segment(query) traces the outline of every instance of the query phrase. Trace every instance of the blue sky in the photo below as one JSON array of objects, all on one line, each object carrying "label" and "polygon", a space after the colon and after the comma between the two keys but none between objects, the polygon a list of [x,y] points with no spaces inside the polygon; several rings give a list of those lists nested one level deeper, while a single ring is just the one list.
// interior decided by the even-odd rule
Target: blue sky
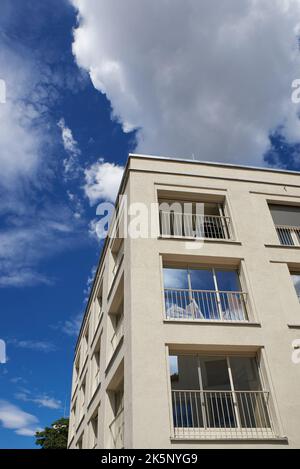
[{"label": "blue sky", "polygon": [[[111,118],[111,109],[109,101],[93,87],[87,73],[78,69],[71,51],[72,29],[76,23],[75,9],[66,1],[56,0],[42,2],[22,0],[9,1],[1,1],[0,29],[1,43],[13,53],[26,58],[26,63],[40,74],[36,86],[44,87],[46,98],[42,98],[46,108],[34,125],[41,125],[50,144],[44,142],[40,157],[42,162],[36,170],[39,175],[18,174],[2,187],[0,204],[2,241],[10,252],[1,253],[0,281],[1,311],[0,337],[6,341],[8,362],[0,367],[0,415],[10,403],[18,408],[9,409],[18,419],[17,425],[6,420],[0,426],[0,447],[5,448],[34,448],[34,438],[16,434],[24,427],[43,427],[64,414],[68,414],[73,353],[79,319],[84,309],[88,279],[99,255],[100,244],[89,232],[89,222],[95,217],[95,207],[91,207],[82,187],[84,183],[82,169],[103,158],[121,165],[125,162],[128,151],[134,148],[134,133],[124,134],[120,125]],[[79,175],[65,176],[63,161],[69,157],[63,145],[61,129],[57,124],[62,118],[72,132],[78,156]],[[36,417],[32,424],[30,418],[20,412],[25,412]],[[13,262],[18,263],[11,279]],[[79,203],[80,219],[74,216],[78,208]],[[49,222],[54,225],[57,229],[48,227]],[[5,75],[5,70],[1,69],[0,75]],[[68,194],[72,194],[75,199],[71,200]],[[43,75],[46,69],[47,82]],[[54,97],[46,97],[52,92]]]},{"label": "blue sky", "polygon": [[[161,1],[159,10],[153,1],[142,5],[136,0],[104,2],[100,0],[2,0],[0,10],[0,78],[6,81],[7,99],[0,107],[0,279],[1,314],[0,337],[7,343],[7,364],[0,364],[0,448],[35,448],[33,434],[35,429],[49,424],[69,411],[73,351],[92,276],[102,246],[93,230],[97,201],[114,199],[127,156],[130,151],[191,157],[202,159],[300,170],[299,108],[290,100],[292,80],[300,73],[296,26],[300,18],[299,2],[283,12],[281,6],[265,0],[260,5],[261,25],[255,23],[256,6],[249,1],[235,3],[227,2],[217,10],[207,1],[202,11],[196,1],[178,2]],[[219,33],[226,36],[224,41],[218,41]],[[232,25],[245,25],[234,29]]]}]

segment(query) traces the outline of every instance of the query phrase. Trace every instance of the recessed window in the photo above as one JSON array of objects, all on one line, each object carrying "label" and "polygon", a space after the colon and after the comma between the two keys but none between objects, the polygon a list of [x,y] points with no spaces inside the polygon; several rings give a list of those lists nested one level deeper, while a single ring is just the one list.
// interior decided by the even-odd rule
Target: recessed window
[{"label": "recessed window", "polygon": [[269,204],[270,210],[280,243],[281,245],[291,246],[300,245],[300,207],[296,206],[273,204]]},{"label": "recessed window", "polygon": [[97,410],[93,416],[90,421],[91,437],[91,447],[92,449],[96,448],[98,441],[98,408]]},{"label": "recessed window", "polygon": [[291,276],[295,289],[299,302],[300,300],[300,273],[291,273]]},{"label": "recessed window", "polygon": [[170,374],[174,430],[175,436],[182,437],[186,435],[195,437],[234,438],[239,434],[246,438],[261,437],[270,437],[273,433],[270,414],[269,399],[269,392],[263,389],[256,358],[251,356],[187,355],[179,354],[170,356]]},{"label": "recessed window", "polygon": [[100,367],[101,347],[101,336],[98,342],[95,347],[92,357],[92,373],[91,390],[92,396],[100,384]]},{"label": "recessed window", "polygon": [[210,238],[213,239],[231,239],[230,219],[225,213],[223,202],[212,202],[204,200],[193,201],[189,200],[184,201],[180,200],[160,199],[159,204],[160,234],[166,237]]},{"label": "recessed window", "polygon": [[164,270],[164,283],[165,311],[167,319],[231,320],[238,321],[247,320],[246,301],[247,297],[246,293],[242,291],[238,271],[234,269],[230,270],[214,268],[190,268],[184,269],[170,268],[166,267]]}]

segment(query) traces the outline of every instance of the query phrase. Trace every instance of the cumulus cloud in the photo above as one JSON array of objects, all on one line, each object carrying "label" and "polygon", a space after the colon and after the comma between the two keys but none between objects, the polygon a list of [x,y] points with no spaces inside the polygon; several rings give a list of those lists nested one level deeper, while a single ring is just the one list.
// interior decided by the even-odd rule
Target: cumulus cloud
[{"label": "cumulus cloud", "polygon": [[24,436],[34,436],[35,432],[39,430],[38,425],[38,421],[37,417],[24,411],[17,406],[12,404],[5,400],[0,400],[0,421],[3,427],[9,429],[14,430],[18,434]]},{"label": "cumulus cloud", "polygon": [[204,0],[200,2],[193,0],[167,0],[143,2],[139,0],[110,0],[70,0],[79,12],[79,24],[74,32],[73,52],[79,66],[88,71],[95,88],[106,94],[111,102],[114,115],[123,124],[124,132],[139,127],[137,151],[146,153],[198,158],[202,160],[209,160],[256,164],[263,162],[263,156],[270,146],[269,135],[279,127],[289,142],[300,141],[300,131],[298,115],[299,107],[291,102],[291,82],[299,76],[300,57],[298,47],[300,0],[223,0]]},{"label": "cumulus cloud", "polygon": [[111,202],[115,202],[115,201],[122,177],[124,170],[124,168],[116,164],[107,162],[102,159],[93,164],[85,170],[85,183],[84,188],[85,194],[88,198],[91,205],[93,205],[99,201],[103,200]]}]

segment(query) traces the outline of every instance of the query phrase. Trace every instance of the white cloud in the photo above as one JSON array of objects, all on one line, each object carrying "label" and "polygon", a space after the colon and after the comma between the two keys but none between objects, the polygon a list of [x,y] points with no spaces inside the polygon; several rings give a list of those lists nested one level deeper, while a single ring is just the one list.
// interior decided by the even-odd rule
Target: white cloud
[{"label": "white cloud", "polygon": [[124,170],[124,168],[113,163],[106,162],[102,159],[101,159],[85,170],[85,180],[84,191],[89,200],[90,204],[93,205],[98,201],[103,200],[111,202],[115,202],[115,201],[122,177]]},{"label": "white cloud", "polygon": [[16,43],[13,44],[14,49],[8,46],[3,35],[0,50],[0,78],[5,80],[7,94],[5,103],[0,105],[0,215],[3,221],[0,237],[0,287],[20,287],[41,284],[49,284],[53,282],[38,270],[38,262],[73,244],[76,235],[74,231],[79,226],[78,207],[75,212],[61,205],[53,206],[47,194],[51,187],[49,182],[54,176],[53,156],[52,151],[57,142],[53,137],[55,127],[48,109],[57,101],[58,90],[66,87],[67,73],[64,78],[62,72],[56,73],[45,63],[36,59],[37,56]]},{"label": "white cloud", "polygon": [[[79,66],[87,70],[95,87],[107,95],[111,102],[114,115],[122,122],[125,132],[134,127],[140,128],[137,151],[154,154],[198,158],[204,160],[227,161],[241,163],[259,164],[263,162],[263,155],[269,147],[269,133],[279,126],[289,142],[300,141],[299,107],[291,102],[291,82],[299,76],[300,56],[296,34],[299,30],[300,0],[222,0],[184,1],[179,0],[152,2],[113,0],[70,0],[79,12],[79,25],[74,32],[73,52]],[[98,193],[90,191],[91,201],[98,197]]]},{"label": "white cloud", "polygon": [[18,208],[6,206],[5,201],[1,200],[0,205],[0,214],[3,204],[3,211],[7,210],[10,215],[5,218],[6,224],[2,229],[0,235],[0,287],[20,287],[41,284],[51,285],[54,279],[50,279],[38,271],[38,264],[47,257],[53,255],[61,250],[70,248],[74,243],[79,233],[76,234],[75,229],[78,222],[74,217],[72,212],[65,207],[48,205],[42,209],[36,209],[34,202],[31,206],[27,203]]},{"label": "white cloud", "polygon": [[52,343],[48,341],[38,340],[25,340],[11,339],[7,342],[18,348],[20,348],[35,351],[48,353],[57,350],[56,346]]},{"label": "white cloud", "polygon": [[16,430],[16,434],[20,435],[21,436],[27,436],[31,437],[35,436],[35,434],[36,432],[41,430],[40,427],[38,427],[34,429],[28,428],[21,428]]},{"label": "white cloud", "polygon": [[85,294],[84,302],[88,301],[89,296],[91,289],[95,276],[97,269],[97,265],[93,265],[95,266],[92,266],[90,273],[87,280],[85,289],[84,290],[84,296]]},{"label": "white cloud", "polygon": [[84,314],[80,313],[63,322],[59,322],[56,326],[52,326],[53,329],[60,330],[65,334],[69,336],[72,336],[77,337],[81,326],[83,315]]},{"label": "white cloud", "polygon": [[77,142],[74,138],[72,132],[70,128],[66,126],[65,121],[62,117],[57,124],[61,130],[62,141],[64,148],[68,155],[68,157],[63,160],[64,169],[66,178],[75,178],[79,176],[81,169],[79,163],[78,158],[81,153]]},{"label": "white cloud", "polygon": [[62,402],[59,400],[44,394],[36,396],[31,396],[31,392],[19,392],[15,394],[15,398],[22,401],[27,402],[31,402],[38,405],[40,407],[44,407],[52,409],[58,409],[62,407]]},{"label": "white cloud", "polygon": [[14,405],[9,402],[4,400],[0,400],[0,421],[3,427],[9,429],[14,430],[17,434],[25,436],[34,436],[35,432],[39,430],[37,417],[24,411],[20,408],[18,406]]},{"label": "white cloud", "polygon": [[51,88],[46,86],[47,77],[46,73],[42,74],[41,66],[24,50],[11,49],[2,41],[0,53],[0,63],[1,77],[6,83],[6,102],[0,105],[0,162],[1,178],[0,185],[3,185],[11,191],[15,190],[16,178],[23,177],[34,179],[43,160],[44,148],[50,148],[49,129],[44,118],[48,108],[47,104],[52,103],[53,96]]}]

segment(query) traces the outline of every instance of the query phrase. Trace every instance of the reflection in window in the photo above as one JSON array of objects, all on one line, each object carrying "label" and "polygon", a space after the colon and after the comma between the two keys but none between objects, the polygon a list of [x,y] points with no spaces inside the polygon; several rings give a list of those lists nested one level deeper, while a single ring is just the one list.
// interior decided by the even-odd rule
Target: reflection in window
[{"label": "reflection in window", "polygon": [[297,295],[300,302],[300,274],[293,273],[291,275],[296,292]]},{"label": "reflection in window", "polygon": [[182,429],[187,428],[208,429],[225,428],[231,430],[235,428],[252,429],[269,429],[271,425],[268,406],[268,392],[262,389],[257,362],[254,357],[246,356],[214,356],[190,355],[179,354],[170,356],[170,371],[174,428]]},{"label": "reflection in window", "polygon": [[245,293],[242,292],[237,270],[213,269],[189,269],[164,268],[164,282],[165,304],[166,314],[167,318],[182,319],[234,320],[247,320],[245,304]]}]

